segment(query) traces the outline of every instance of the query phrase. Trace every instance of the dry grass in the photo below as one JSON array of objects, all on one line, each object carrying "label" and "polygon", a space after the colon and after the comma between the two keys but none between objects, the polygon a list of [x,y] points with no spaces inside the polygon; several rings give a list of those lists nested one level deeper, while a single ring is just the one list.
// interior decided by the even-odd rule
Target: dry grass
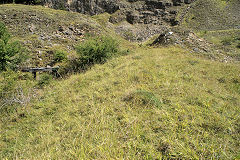
[{"label": "dry grass", "polygon": [[73,75],[68,79],[54,82],[43,90],[39,100],[31,104],[31,109],[26,113],[26,117],[19,118],[17,122],[12,122],[10,118],[1,118],[0,125],[0,159],[171,159],[233,159],[239,156],[239,144],[240,138],[239,134],[240,78],[239,64],[217,62],[193,56],[185,50],[173,47],[154,49],[138,49],[133,54],[113,59],[103,65],[97,65],[85,73]]}]

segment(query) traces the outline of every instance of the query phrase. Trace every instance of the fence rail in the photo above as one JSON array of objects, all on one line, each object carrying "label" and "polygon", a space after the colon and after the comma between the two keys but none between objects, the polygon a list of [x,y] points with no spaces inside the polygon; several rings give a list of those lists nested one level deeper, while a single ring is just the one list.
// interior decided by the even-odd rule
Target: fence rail
[{"label": "fence rail", "polygon": [[23,72],[29,72],[33,73],[34,78],[35,80],[37,75],[35,74],[38,72],[52,72],[56,77],[58,75],[57,72],[59,68],[60,67],[42,67],[38,68],[24,68],[20,70]]}]

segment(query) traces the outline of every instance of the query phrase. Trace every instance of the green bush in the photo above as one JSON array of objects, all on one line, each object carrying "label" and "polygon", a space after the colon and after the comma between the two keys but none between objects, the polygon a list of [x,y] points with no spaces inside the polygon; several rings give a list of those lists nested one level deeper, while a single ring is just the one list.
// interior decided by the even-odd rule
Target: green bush
[{"label": "green bush", "polygon": [[119,51],[119,43],[111,37],[101,36],[102,37],[91,38],[76,47],[76,50],[79,57],[78,65],[81,67],[83,67],[91,65],[105,62]]},{"label": "green bush", "polygon": [[38,81],[38,86],[42,88],[43,87],[49,84],[50,84],[50,83],[52,79],[52,75],[45,73],[43,73],[40,77],[40,79]]},{"label": "green bush", "polygon": [[226,46],[227,45],[231,45],[232,43],[232,38],[226,37],[228,38],[224,38],[221,42],[222,44]]},{"label": "green bush", "polygon": [[7,43],[10,37],[10,35],[7,30],[6,26],[2,23],[0,21],[0,38],[3,43]]},{"label": "green bush", "polygon": [[58,1],[58,7],[57,5],[56,9],[63,10],[67,10],[66,5],[65,7],[65,2],[64,1],[60,1],[59,3]]},{"label": "green bush", "polygon": [[8,68],[12,69],[16,69],[27,57],[26,50],[22,47],[20,43],[16,41],[12,42],[10,40],[10,35],[7,30],[7,29],[4,24],[0,22],[0,71],[6,70]]},{"label": "green bush", "polygon": [[61,62],[62,62],[67,59],[67,53],[64,51],[60,50],[56,50],[54,53],[53,57],[54,63]]}]

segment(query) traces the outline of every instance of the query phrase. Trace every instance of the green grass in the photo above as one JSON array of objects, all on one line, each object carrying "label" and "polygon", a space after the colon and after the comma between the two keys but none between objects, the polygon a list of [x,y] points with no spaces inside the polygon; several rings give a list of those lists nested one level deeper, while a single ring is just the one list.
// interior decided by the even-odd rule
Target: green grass
[{"label": "green grass", "polygon": [[[102,65],[96,65],[90,70],[84,73],[74,75],[64,80],[54,81],[43,89],[38,91],[38,100],[33,101],[25,111],[24,117],[15,114],[0,116],[0,159],[163,159],[174,159],[178,158],[185,159],[233,159],[239,156],[240,140],[239,131],[240,117],[239,119],[240,94],[239,63],[223,63],[194,56],[187,51],[174,47],[169,48],[147,49],[138,49],[130,55],[115,58]],[[13,121],[14,117],[18,121]]]},{"label": "green grass", "polygon": [[[191,53],[183,49],[171,46],[167,48],[151,48],[146,45],[152,41],[150,40],[137,49],[135,44],[124,40],[114,32],[113,27],[108,22],[110,14],[103,14],[91,17],[76,13],[50,9],[38,6],[8,5],[0,5],[0,15],[9,15],[5,22],[14,36],[23,41],[29,40],[32,42],[26,44],[30,51],[40,47],[44,49],[42,55],[47,59],[47,53],[56,49],[69,51],[67,46],[71,47],[77,43],[68,38],[50,40],[58,45],[51,46],[45,41],[39,40],[40,31],[33,34],[25,32],[29,24],[25,24],[24,19],[33,14],[38,15],[33,17],[42,19],[41,24],[31,18],[31,22],[35,24],[39,30],[51,34],[58,30],[59,25],[66,27],[79,24],[88,31],[94,31],[94,33],[106,33],[119,40],[121,49],[131,48],[134,53],[111,59],[106,64],[97,64],[84,73],[72,75],[66,79],[54,80],[45,75],[40,75],[40,81],[28,80],[24,86],[27,93],[29,87],[36,87],[37,97],[33,97],[32,101],[24,106],[15,105],[16,111],[0,112],[0,159],[239,159],[240,154],[240,119],[239,115],[240,97],[240,63],[224,63],[207,59],[203,55]],[[233,19],[228,19],[231,23],[226,23],[226,15],[217,17],[215,13],[225,14],[224,8],[227,4],[218,0],[204,2],[204,5],[196,10],[191,10],[182,25],[199,31],[198,36],[203,37],[218,47],[222,45],[222,39],[230,37],[231,45],[227,47],[233,48],[239,42],[232,36],[238,34],[238,30],[228,29],[232,25]],[[205,15],[209,16],[210,21],[204,21]],[[24,82],[24,75],[16,79],[22,79],[20,84]],[[49,23],[51,27],[47,28],[43,23]],[[201,5],[203,1],[199,0],[196,6]],[[229,30],[208,31],[208,30],[227,29]],[[0,74],[0,84],[4,80]],[[15,12],[18,18],[14,19]],[[216,8],[210,10],[215,4]],[[23,19],[19,18],[25,14]]]}]

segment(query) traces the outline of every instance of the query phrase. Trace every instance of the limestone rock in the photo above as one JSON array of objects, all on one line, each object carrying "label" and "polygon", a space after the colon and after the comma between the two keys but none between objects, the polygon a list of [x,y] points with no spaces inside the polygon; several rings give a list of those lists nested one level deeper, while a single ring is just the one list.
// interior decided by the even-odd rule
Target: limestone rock
[{"label": "limestone rock", "polygon": [[42,0],[44,5],[50,7],[57,9],[62,9],[74,11],[79,12],[84,14],[95,15],[100,14],[106,12],[112,14],[118,11],[118,13],[111,17],[110,22],[117,23],[125,19],[131,24],[136,24],[140,23],[149,24],[162,24],[162,20],[172,25],[176,25],[179,23],[175,19],[177,11],[172,7],[184,4],[190,4],[195,0],[126,0],[128,1],[120,0]]}]

